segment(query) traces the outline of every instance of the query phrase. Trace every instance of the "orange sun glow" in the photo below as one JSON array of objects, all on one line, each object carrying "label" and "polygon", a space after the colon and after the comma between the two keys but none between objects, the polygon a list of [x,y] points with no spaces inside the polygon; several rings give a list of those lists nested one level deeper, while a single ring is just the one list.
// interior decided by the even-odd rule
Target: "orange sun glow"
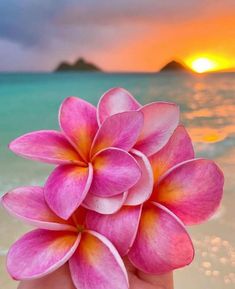
[{"label": "orange sun glow", "polygon": [[196,59],[192,62],[191,66],[193,70],[199,73],[201,73],[213,70],[217,67],[216,63],[208,58],[205,58],[201,57]]},{"label": "orange sun glow", "polygon": [[216,71],[223,70],[229,68],[229,64],[227,59],[223,57],[219,56],[211,55],[206,55],[204,56],[195,56],[188,59],[186,59],[186,64],[194,71],[198,73],[203,73],[212,71]]}]

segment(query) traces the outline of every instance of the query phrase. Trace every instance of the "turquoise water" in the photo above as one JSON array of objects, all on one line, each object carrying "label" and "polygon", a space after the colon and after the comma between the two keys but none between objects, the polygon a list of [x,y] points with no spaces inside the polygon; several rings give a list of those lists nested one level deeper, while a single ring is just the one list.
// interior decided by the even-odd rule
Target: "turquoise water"
[{"label": "turquoise water", "polygon": [[[235,121],[234,117],[235,107],[235,74],[221,74],[193,76],[192,75],[167,73],[161,74],[111,74],[88,73],[59,74],[0,74],[0,152],[1,156],[0,171],[0,192],[19,184],[28,183],[29,179],[34,183],[38,181],[43,182],[43,178],[50,168],[45,165],[34,163],[14,156],[7,148],[7,144],[16,137],[27,132],[40,129],[58,129],[57,112],[61,101],[66,97],[71,95],[78,96],[96,104],[100,96],[108,89],[115,86],[125,87],[143,104],[153,101],[160,100],[172,101],[178,103],[181,107],[183,123],[188,127],[193,138],[199,155],[214,157],[222,154],[233,146],[235,142],[234,133]],[[207,142],[211,139],[215,138],[215,142]]]},{"label": "turquoise water", "polygon": [[[143,104],[157,100],[172,101],[180,104],[182,115],[182,122],[186,125],[193,140],[197,155],[215,159],[224,170],[226,179],[225,194],[221,208],[216,216],[209,223],[190,229],[197,251],[196,260],[190,267],[176,273],[176,288],[204,289],[211,288],[215,289],[232,288],[235,281],[234,269],[235,265],[234,238],[234,210],[233,206],[235,199],[234,193],[235,179],[235,74],[224,74],[194,75],[167,73],[159,74],[121,74],[79,73],[65,74],[0,74],[0,194],[15,186],[34,184],[43,184],[48,173],[52,170],[52,166],[22,159],[16,156],[7,149],[7,145],[11,140],[24,133],[35,130],[44,129],[58,129],[57,114],[60,103],[67,96],[78,96],[96,104],[100,96],[108,89],[115,86],[120,86],[127,89]],[[11,240],[10,236],[4,245],[0,245],[0,253],[5,251]],[[5,228],[5,233],[9,235],[8,226],[4,218],[0,224]],[[4,288],[15,288],[5,286],[9,283],[4,283]],[[196,279],[195,286],[191,281]]]}]

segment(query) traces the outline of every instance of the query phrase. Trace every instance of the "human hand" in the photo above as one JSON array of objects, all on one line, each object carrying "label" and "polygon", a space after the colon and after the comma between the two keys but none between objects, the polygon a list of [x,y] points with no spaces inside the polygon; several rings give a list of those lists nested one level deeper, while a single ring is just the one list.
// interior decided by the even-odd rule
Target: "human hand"
[{"label": "human hand", "polygon": [[[130,289],[173,289],[173,274],[169,273],[162,275],[152,275],[146,274],[135,269],[128,260],[125,260],[125,263],[128,273],[130,285]],[[43,278],[28,281],[24,281],[20,283],[18,289],[54,289],[52,288],[61,289],[76,289],[73,284],[70,275],[69,269],[67,264],[56,271]]]},{"label": "human hand", "polygon": [[68,289],[76,289],[73,284],[70,273],[68,265],[66,264],[54,272],[42,278],[33,280],[25,281],[20,282],[20,283],[17,289]]},{"label": "human hand", "polygon": [[130,289],[173,289],[173,273],[171,272],[166,274],[158,275],[152,275],[144,273],[138,270],[126,259],[127,260],[124,260],[126,268],[127,268],[130,285]]}]

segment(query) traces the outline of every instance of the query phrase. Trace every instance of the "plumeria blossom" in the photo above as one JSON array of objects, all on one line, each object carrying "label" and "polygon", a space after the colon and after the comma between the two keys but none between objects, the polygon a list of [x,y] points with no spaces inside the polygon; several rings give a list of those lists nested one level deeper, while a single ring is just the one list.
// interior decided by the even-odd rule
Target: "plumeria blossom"
[{"label": "plumeria blossom", "polygon": [[72,214],[81,204],[92,209],[99,207],[102,201],[102,208],[110,208],[110,198],[112,201],[112,206],[114,211],[120,208],[126,197],[126,192],[137,183],[141,176],[141,169],[134,157],[128,152],[136,142],[143,127],[143,113],[139,111],[120,112],[107,118],[99,128],[98,126],[96,112],[96,108],[84,100],[74,97],[69,97],[62,103],[59,114],[59,121],[61,132],[49,130],[38,131],[26,134],[18,138],[10,143],[10,149],[17,154],[23,157],[44,162],[58,165],[51,174],[47,180],[44,193],[46,201],[51,209],[59,216],[64,219],[68,219]]},{"label": "plumeria blossom", "polygon": [[117,213],[110,215],[104,215],[94,212],[89,212],[86,218],[86,224],[89,229],[99,232],[107,237],[115,246],[123,257],[127,255],[129,259],[135,267],[144,272],[155,274],[162,274],[187,265],[193,260],[194,254],[194,250],[192,242],[189,235],[186,230],[185,225],[191,225],[201,223],[210,217],[219,206],[222,196],[224,179],[221,171],[213,161],[204,159],[195,159],[191,141],[184,127],[179,125],[166,145],[149,158],[154,174],[154,186],[150,198],[141,205],[135,206],[123,206]]},{"label": "plumeria blossom", "polygon": [[175,103],[157,102],[142,106],[125,90],[120,88],[114,88],[105,93],[99,101],[97,112],[95,107],[83,100],[73,97],[67,98],[61,105],[59,116],[61,131],[37,131],[19,137],[10,144],[10,149],[17,154],[24,157],[40,161],[59,165],[49,177],[45,185],[45,197],[48,204],[53,211],[62,218],[67,219],[79,205],[103,214],[111,214],[119,210],[124,203],[128,205],[138,205],[149,199],[153,185],[153,176],[151,166],[147,157],[160,150],[169,139],[179,122],[179,108]]},{"label": "plumeria blossom", "polygon": [[142,152],[147,156],[149,156],[155,153],[163,147],[168,141],[173,132],[177,126],[179,122],[179,107],[175,103],[165,102],[153,102],[143,106],[140,105],[129,92],[122,88],[113,88],[108,91],[100,98],[97,109],[97,117],[99,125],[100,125],[109,117],[116,114],[127,111],[139,111],[143,113],[144,117],[144,124],[136,143],[135,142],[134,148]]},{"label": "plumeria blossom", "polygon": [[[1,201],[8,212],[28,223],[38,228],[26,234],[13,244],[8,253],[7,258],[7,268],[10,275],[17,280],[31,280],[39,278],[42,286],[44,281],[50,279],[54,288],[60,288],[60,281],[67,282],[69,284],[64,284],[64,288],[71,288],[71,279],[76,289],[96,289],[97,287],[105,289],[126,289],[129,287],[127,273],[123,261],[115,248],[107,238],[96,232],[91,230],[87,230],[84,226],[84,220],[86,213],[86,209],[80,207],[72,216],[69,220],[65,220],[57,216],[48,206],[44,199],[43,188],[39,187],[21,187],[13,190],[5,194]],[[61,278],[61,274],[70,274],[71,278]],[[59,268],[61,269],[56,273]]]},{"label": "plumeria blossom", "polygon": [[128,289],[128,280],[126,270],[121,257],[126,256],[135,267],[146,273],[162,274],[191,263],[194,256],[194,247],[185,226],[201,223],[212,215],[219,205],[222,195],[224,181],[222,172],[214,162],[204,159],[196,159],[191,141],[184,127],[179,124],[179,109],[176,104],[164,102],[156,102],[141,106],[128,91],[120,88],[113,88],[104,94],[99,101],[97,109],[85,101],[71,96],[62,103],[59,114],[60,131],[37,131],[19,137],[10,144],[10,149],[20,156],[57,165],[47,180],[44,189],[40,187],[21,187],[5,194],[1,201],[4,207],[15,216],[39,228],[26,234],[10,248],[7,258],[7,268],[13,278],[19,280],[30,280],[40,278],[50,278],[57,283],[55,276],[60,270],[69,274],[68,285],[88,289],[97,288],[97,284],[104,289]]},{"label": "plumeria blossom", "polygon": [[[140,166],[142,174],[139,180],[128,192],[124,192],[124,199],[123,203],[127,205],[139,205],[146,201],[151,196],[153,185],[153,175],[150,163],[147,157],[152,155],[161,149],[167,142],[175,129],[179,123],[179,108],[176,104],[168,102],[155,102],[142,106],[137,101],[129,92],[122,88],[113,88],[109,90],[100,98],[97,109],[97,120],[100,127],[103,125],[108,118],[120,113],[128,111],[138,111],[142,113],[144,117],[144,121],[143,126],[136,142],[130,152]],[[99,207],[92,207],[93,210],[103,214],[114,213],[120,206],[120,202],[117,198],[113,198],[99,200],[96,200]]]}]

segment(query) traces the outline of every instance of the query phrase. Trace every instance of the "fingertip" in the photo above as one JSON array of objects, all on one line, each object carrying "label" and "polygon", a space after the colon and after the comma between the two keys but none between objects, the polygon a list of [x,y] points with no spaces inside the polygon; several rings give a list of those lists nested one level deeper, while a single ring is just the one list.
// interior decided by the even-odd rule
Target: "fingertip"
[{"label": "fingertip", "polygon": [[129,260],[128,257],[124,257],[123,260],[123,261],[128,272],[128,273],[132,273],[135,274],[137,270],[132,264]]},{"label": "fingertip", "polygon": [[173,272],[171,272],[159,275],[155,275],[147,274],[141,271],[138,271],[138,275],[140,279],[145,281],[155,286],[157,286],[156,289],[174,289],[173,274]]}]

